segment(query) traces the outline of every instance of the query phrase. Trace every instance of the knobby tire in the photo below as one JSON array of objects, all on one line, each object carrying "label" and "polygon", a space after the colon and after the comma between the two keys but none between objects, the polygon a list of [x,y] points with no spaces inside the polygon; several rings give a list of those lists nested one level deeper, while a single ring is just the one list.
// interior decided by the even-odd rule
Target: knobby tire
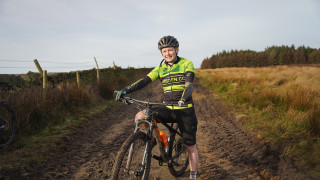
[{"label": "knobby tire", "polygon": [[[146,134],[140,131],[137,131],[137,132],[133,134],[126,139],[117,155],[115,163],[113,167],[112,175],[111,179],[115,180],[122,179],[140,179],[147,180],[150,171],[151,159],[151,155],[150,144],[151,140],[147,140]],[[148,146],[146,162],[144,169],[144,171],[137,176],[135,176],[136,172],[141,172],[141,165],[145,148],[148,143]],[[129,152],[131,144],[134,144],[134,147],[132,156],[132,160],[130,165],[130,169],[126,169],[126,166]]]}]

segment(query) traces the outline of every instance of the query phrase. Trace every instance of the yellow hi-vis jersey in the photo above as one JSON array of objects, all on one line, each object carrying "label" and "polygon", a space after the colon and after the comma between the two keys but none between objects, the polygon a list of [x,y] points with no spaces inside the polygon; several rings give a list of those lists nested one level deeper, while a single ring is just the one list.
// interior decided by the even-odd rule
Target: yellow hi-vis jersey
[{"label": "yellow hi-vis jersey", "polygon": [[155,68],[144,78],[139,80],[128,87],[125,90],[127,94],[139,89],[140,89],[149,83],[158,79],[162,82],[164,93],[164,103],[168,105],[166,106],[171,109],[180,109],[193,107],[193,101],[191,96],[184,100],[186,105],[187,103],[187,107],[179,107],[177,104],[181,99],[185,89],[186,82],[192,83],[194,79],[195,74],[195,70],[193,64],[190,60],[181,57],[177,57],[177,61],[175,61],[173,65],[170,65],[166,62],[161,64]]}]

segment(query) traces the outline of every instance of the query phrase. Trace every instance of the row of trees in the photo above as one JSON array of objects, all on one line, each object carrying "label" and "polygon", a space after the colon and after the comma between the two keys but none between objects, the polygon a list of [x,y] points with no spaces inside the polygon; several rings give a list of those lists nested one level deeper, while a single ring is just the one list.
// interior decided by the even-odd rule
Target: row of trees
[{"label": "row of trees", "polygon": [[320,49],[316,49],[308,47],[302,46],[297,48],[293,45],[291,46],[274,46],[266,48],[265,51],[259,52],[254,51],[250,50],[232,50],[228,52],[224,50],[224,51],[218,53],[209,58],[204,59],[201,65],[201,69],[219,68],[228,67],[251,67],[268,66],[279,65],[302,64],[311,64],[320,63]]}]

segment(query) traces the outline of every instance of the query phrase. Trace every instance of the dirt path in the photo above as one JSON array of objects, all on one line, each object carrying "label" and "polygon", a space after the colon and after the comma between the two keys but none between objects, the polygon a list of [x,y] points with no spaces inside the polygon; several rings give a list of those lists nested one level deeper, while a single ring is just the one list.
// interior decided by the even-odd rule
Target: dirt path
[{"label": "dirt path", "polygon": [[[214,98],[207,89],[196,83],[193,95],[195,102],[196,111],[199,123],[198,128],[197,138],[200,159],[199,170],[199,179],[307,179],[304,175],[296,171],[289,163],[278,157],[277,153],[273,153],[267,145],[261,144],[253,139],[239,123],[231,112],[230,107],[225,106],[222,102]],[[30,170],[19,177],[11,176],[15,178],[32,179],[106,179],[110,178],[111,171],[116,153],[127,136],[132,133],[134,128],[133,119],[135,114],[139,109],[135,106],[120,105],[109,109],[94,118],[88,123],[84,124],[73,136],[64,138],[65,143],[61,143],[58,148],[49,153],[55,154],[55,158],[43,166],[39,167],[30,167]],[[144,99],[150,98],[156,101],[160,101],[162,88],[160,83],[152,83],[144,89],[132,94],[132,97]],[[167,168],[163,166],[159,167],[155,161],[153,161],[150,178],[151,179],[187,179],[188,173],[179,178],[175,178],[171,176]]]}]

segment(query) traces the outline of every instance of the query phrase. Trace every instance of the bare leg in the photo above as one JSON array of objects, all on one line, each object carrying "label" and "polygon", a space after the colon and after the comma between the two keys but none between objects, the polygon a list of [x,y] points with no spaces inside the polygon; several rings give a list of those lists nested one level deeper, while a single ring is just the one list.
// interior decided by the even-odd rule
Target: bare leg
[{"label": "bare leg", "polygon": [[[146,110],[141,110],[143,111],[138,112],[135,117],[135,123],[136,123],[138,119],[143,119],[145,116]],[[157,144],[155,138],[152,138],[151,147],[152,148]],[[142,123],[141,122],[140,127],[148,128],[149,126],[149,124],[147,123]],[[141,132],[146,133],[146,130],[140,129]]]},{"label": "bare leg", "polygon": [[[138,119],[144,119],[146,111],[147,110],[143,110],[139,112],[138,112],[135,117],[135,123],[136,123]],[[143,127],[148,128],[149,127],[148,123],[141,123],[140,126]],[[144,130],[140,130],[145,133],[147,132]]]},{"label": "bare leg", "polygon": [[199,160],[198,151],[196,145],[191,145],[193,146],[187,146],[188,155],[189,157],[189,161],[190,171],[193,172],[197,172],[198,168],[198,164]]}]

